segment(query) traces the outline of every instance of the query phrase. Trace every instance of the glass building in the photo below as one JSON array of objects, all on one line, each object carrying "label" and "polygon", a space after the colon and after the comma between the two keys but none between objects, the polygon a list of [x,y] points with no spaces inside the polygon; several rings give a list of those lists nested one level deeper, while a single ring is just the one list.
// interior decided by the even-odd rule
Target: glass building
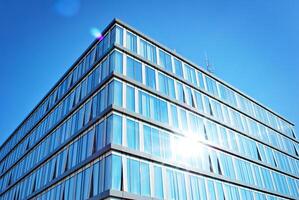
[{"label": "glass building", "polygon": [[0,200],[35,199],[44,200],[93,199],[125,199],[214,200],[268,200],[299,199],[299,136],[295,133],[293,124],[284,118],[208,72],[119,20],[114,19],[103,32],[103,37],[94,41],[82,55],[32,111],[0,148]]}]

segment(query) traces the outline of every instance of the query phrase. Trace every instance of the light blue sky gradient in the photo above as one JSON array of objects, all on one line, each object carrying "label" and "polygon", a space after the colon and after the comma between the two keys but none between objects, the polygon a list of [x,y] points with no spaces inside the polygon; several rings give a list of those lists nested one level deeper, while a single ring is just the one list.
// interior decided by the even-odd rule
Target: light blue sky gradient
[{"label": "light blue sky gradient", "polygon": [[10,1],[0,0],[0,73],[0,144],[5,140],[63,74],[81,54],[93,40],[90,29],[94,27],[102,29],[115,17],[120,19],[156,40],[181,54],[190,60],[200,65],[204,65],[204,53],[207,52],[216,75],[284,116],[296,124],[299,124],[299,108],[298,104],[299,90],[299,2],[292,0],[238,1],[240,0],[172,1],[152,0],[148,1],[96,0],[42,0]]}]

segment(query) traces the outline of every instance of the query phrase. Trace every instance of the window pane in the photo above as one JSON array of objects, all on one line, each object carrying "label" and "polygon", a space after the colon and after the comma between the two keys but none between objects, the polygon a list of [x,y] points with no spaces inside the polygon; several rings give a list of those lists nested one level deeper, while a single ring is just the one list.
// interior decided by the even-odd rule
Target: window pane
[{"label": "window pane", "polygon": [[126,71],[127,76],[141,83],[142,83],[142,64],[139,62],[129,57],[127,57],[127,73]]},{"label": "window pane", "polygon": [[128,159],[127,162],[127,175],[128,179],[127,182],[128,186],[127,187],[129,192],[136,194],[140,194],[140,165],[138,161],[132,159]]},{"label": "window pane", "polygon": [[140,40],[140,55],[144,58],[154,63],[156,63],[156,48],[152,45],[145,41],[141,39]]},{"label": "window pane", "polygon": [[112,29],[111,34],[111,44],[115,44],[114,43],[122,46],[123,44],[123,29],[118,26],[116,26]]},{"label": "window pane", "polygon": [[131,111],[134,112],[135,110],[135,92],[134,88],[127,85],[126,92],[126,108]]},{"label": "window pane", "polygon": [[195,69],[190,67],[190,66],[185,64],[184,66],[186,74],[185,72],[185,76],[187,76],[184,78],[195,86],[197,85],[197,83]]},{"label": "window pane", "polygon": [[183,77],[182,62],[175,58],[174,59],[174,64],[175,70],[175,74],[181,78],[183,78]]},{"label": "window pane", "polygon": [[149,165],[146,163],[141,162],[140,166],[141,168],[140,167],[141,181],[141,195],[146,196],[150,196],[150,178],[149,169]]},{"label": "window pane", "polygon": [[216,200],[216,197],[214,185],[213,181],[209,180],[207,180],[207,187],[209,198],[209,200]]},{"label": "window pane", "polygon": [[120,73],[122,73],[123,69],[123,57],[122,53],[118,52],[119,51],[114,51],[110,56],[110,68],[111,68],[110,72],[114,71]]},{"label": "window pane", "polygon": [[171,56],[163,51],[161,50],[159,50],[159,64],[160,66],[168,71],[172,72]]},{"label": "window pane", "polygon": [[126,43],[126,48],[127,48],[131,51],[135,53],[137,53],[137,37],[131,33],[129,32],[127,32]]},{"label": "window pane", "polygon": [[139,124],[137,122],[127,119],[127,143],[128,147],[137,150],[139,150]]},{"label": "window pane", "polygon": [[117,144],[121,145],[122,143],[122,118],[120,116],[116,115],[112,115],[108,117],[107,122],[107,142],[112,141],[113,144]]},{"label": "window pane", "polygon": [[121,188],[122,182],[121,172],[122,168],[121,157],[116,155],[112,155],[112,173],[111,177],[112,177],[111,189],[119,190],[120,192]]},{"label": "window pane", "polygon": [[216,81],[213,79],[207,76],[204,77],[206,77],[207,91],[216,96],[218,96],[217,86],[216,85]]},{"label": "window pane", "polygon": [[145,70],[146,82],[146,86],[147,86],[155,90],[156,88],[156,84],[155,73],[154,69],[151,68],[146,66]]},{"label": "window pane", "polygon": [[161,199],[163,199],[164,194],[163,191],[162,173],[161,167],[154,166],[154,185],[155,189],[154,193],[154,197]]},{"label": "window pane", "polygon": [[152,154],[152,148],[151,129],[149,126],[144,125],[143,127],[144,143],[144,152],[151,154]]}]

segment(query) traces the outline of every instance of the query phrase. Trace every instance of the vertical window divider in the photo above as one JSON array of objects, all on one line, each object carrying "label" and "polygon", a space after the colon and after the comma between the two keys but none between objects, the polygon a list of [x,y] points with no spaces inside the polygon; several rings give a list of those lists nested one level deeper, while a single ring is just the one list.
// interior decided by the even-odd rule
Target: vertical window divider
[{"label": "vertical window divider", "polygon": [[190,179],[190,175],[186,174],[188,173],[183,173],[185,181],[186,191],[187,199],[191,199],[190,195],[191,193]]},{"label": "vertical window divider", "polygon": [[123,180],[123,191],[128,191],[127,184],[128,186],[127,180],[128,182],[127,171],[127,160],[126,156],[123,155],[121,156],[122,160],[122,167],[123,173],[122,171],[123,177],[122,176]]},{"label": "vertical window divider", "polygon": [[157,57],[156,55],[157,59],[156,57],[157,61],[157,65],[160,65],[160,60],[159,49],[160,48],[156,47],[156,53]]},{"label": "vertical window divider", "polygon": [[153,196],[151,197],[155,196],[155,190],[154,192],[155,182],[154,171],[154,167],[152,163],[150,161],[149,166],[150,182],[150,196]]},{"label": "vertical window divider", "polygon": [[139,129],[139,140],[140,148],[140,152],[144,152],[144,140],[143,127],[143,123],[141,121],[137,121],[139,125],[138,127]]},{"label": "vertical window divider", "polygon": [[123,28],[123,47],[126,47],[126,41],[127,29]]},{"label": "vertical window divider", "polygon": [[127,55],[125,54],[123,54],[123,74],[124,76],[128,75],[126,74],[127,68]]},{"label": "vertical window divider", "polygon": [[173,124],[173,117],[171,113],[171,105],[168,101],[167,104],[167,110],[169,118],[169,124]]},{"label": "vertical window divider", "polygon": [[134,92],[135,96],[134,94],[135,102],[135,112],[138,113],[139,113],[139,104],[140,104],[138,96],[138,91],[136,87],[134,85]]},{"label": "vertical window divider", "polygon": [[139,56],[140,54],[140,38],[137,34],[136,37],[136,41],[137,39],[136,44],[137,42],[136,47],[136,51]]},{"label": "vertical window divider", "polygon": [[155,77],[156,87],[157,92],[159,89],[159,81],[158,77],[159,73],[158,75],[158,70],[157,70],[153,68],[155,73]]},{"label": "vertical window divider", "polygon": [[142,63],[142,84],[146,85],[146,80],[145,69],[145,65],[142,61],[141,65]]},{"label": "vertical window divider", "polygon": [[183,77],[181,77],[185,80],[187,80],[186,76],[187,78],[187,75],[185,69],[185,64],[182,60],[181,64],[182,62],[182,71],[183,75],[182,73]]},{"label": "vertical window divider", "polygon": [[162,166],[161,165],[162,177],[162,181],[164,192],[163,191],[164,197],[165,200],[166,198],[166,194],[169,194],[170,190],[169,192],[168,189],[166,179],[166,167]]},{"label": "vertical window divider", "polygon": [[127,103],[126,100],[127,99],[126,96],[126,91],[127,85],[124,83],[122,83],[122,88],[123,92],[122,99],[123,104],[122,107],[125,108],[126,108]]},{"label": "vertical window divider", "polygon": [[170,54],[169,53],[171,60],[171,69],[172,67],[171,72],[174,73],[175,72],[174,61],[174,59],[172,55]]},{"label": "vertical window divider", "polygon": [[123,115],[121,115],[122,123],[122,146],[128,146],[127,141],[127,133],[128,135],[127,130],[126,117]]}]

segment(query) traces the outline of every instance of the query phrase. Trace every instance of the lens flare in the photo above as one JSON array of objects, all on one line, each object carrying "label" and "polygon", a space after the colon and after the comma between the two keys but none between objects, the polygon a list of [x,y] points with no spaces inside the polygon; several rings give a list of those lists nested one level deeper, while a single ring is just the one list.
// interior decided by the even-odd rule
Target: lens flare
[{"label": "lens flare", "polygon": [[96,28],[91,28],[90,32],[92,36],[93,36],[99,40],[101,41],[104,37],[101,33],[102,32],[98,29]]},{"label": "lens flare", "polygon": [[75,15],[79,12],[80,8],[81,0],[55,0],[53,5],[54,11],[58,13],[60,15],[66,17],[71,17]]}]

